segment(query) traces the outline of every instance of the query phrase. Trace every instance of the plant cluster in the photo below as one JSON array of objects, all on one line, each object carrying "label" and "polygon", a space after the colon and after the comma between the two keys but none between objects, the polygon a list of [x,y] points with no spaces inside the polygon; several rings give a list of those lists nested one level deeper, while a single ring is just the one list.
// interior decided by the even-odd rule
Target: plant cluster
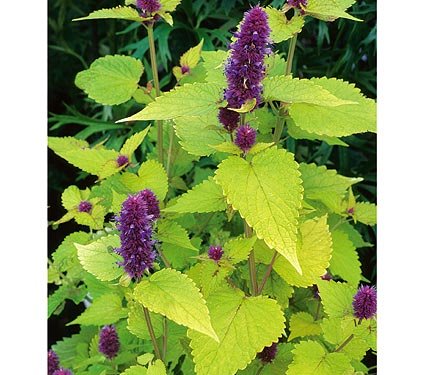
[{"label": "plant cluster", "polygon": [[[376,290],[363,275],[357,249],[369,246],[357,228],[376,225],[376,206],[355,196],[355,186],[363,178],[346,177],[323,165],[302,161],[288,147],[293,139],[349,147],[342,137],[376,131],[376,104],[351,83],[335,78],[298,79],[291,73],[298,37],[310,16],[330,23],[339,18],[361,21],[346,12],[353,0],[290,0],[280,8],[255,6],[247,9],[227,50],[204,50],[204,39],[184,53],[172,71],[177,86],[164,93],[159,73],[154,28],[174,24],[172,15],[180,0],[127,0],[125,6],[96,10],[78,21],[97,19],[118,19],[132,21],[145,29],[149,46],[149,78],[143,79],[147,67],[136,57],[115,54],[99,58],[76,76],[75,83],[93,101],[106,107],[124,105],[129,113],[104,126],[103,130],[121,128],[125,135],[113,144],[86,140],[87,136],[48,137],[49,149],[84,173],[81,177],[96,176],[85,190],[71,184],[62,194],[63,216],[51,224],[53,228],[72,220],[86,228],[68,235],[49,260],[49,282],[59,287],[49,296],[48,315],[60,314],[66,300],[85,304],[87,309],[69,324],[81,326],[80,332],[54,344],[48,354],[48,375],[68,374],[83,375],[189,374],[212,375],[251,374],[325,375],[370,373],[363,360],[367,352],[376,352]],[[285,56],[273,46],[286,40],[290,44]]]}]

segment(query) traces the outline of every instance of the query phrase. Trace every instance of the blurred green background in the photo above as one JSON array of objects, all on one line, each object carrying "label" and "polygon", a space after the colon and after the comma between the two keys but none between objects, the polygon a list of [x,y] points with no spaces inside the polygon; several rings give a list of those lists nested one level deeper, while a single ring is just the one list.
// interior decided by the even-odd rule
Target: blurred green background
[{"label": "blurred green background", "polygon": [[[89,131],[99,124],[121,118],[131,110],[132,102],[112,107],[102,106],[87,99],[85,94],[74,85],[74,78],[78,72],[87,68],[96,58],[110,54],[128,54],[141,59],[146,69],[148,79],[151,78],[148,55],[148,44],[144,28],[135,23],[118,20],[97,20],[81,22],[71,22],[73,18],[81,17],[96,9],[112,7],[120,4],[113,0],[48,0],[48,57],[49,61],[48,84],[49,136],[77,135],[85,138],[91,142],[108,137],[108,141],[117,144],[124,139],[126,133],[121,130],[94,132]],[[359,0],[348,12],[365,21],[360,23],[342,19],[327,23],[308,17],[304,28],[298,39],[294,62],[294,76],[310,78],[322,76],[342,78],[356,84],[367,97],[376,98],[376,2],[371,0]],[[158,53],[161,84],[164,90],[170,89],[176,83],[170,69],[177,64],[181,54],[204,38],[204,50],[227,49],[233,31],[247,9],[259,1],[221,0],[183,0],[173,15],[174,28],[162,22],[155,27],[155,36],[158,43]],[[376,135],[368,133],[343,138],[351,147],[330,146],[325,143],[299,140],[289,143],[299,161],[315,162],[338,170],[342,175],[365,178],[362,183],[355,185],[354,193],[376,204]],[[48,197],[49,208],[48,215],[49,220],[57,220],[62,214],[60,195],[67,186],[75,184],[82,188],[94,182],[94,178],[82,174],[75,168],[49,150]],[[82,312],[84,306],[74,306],[71,302],[60,316],[52,316],[49,320],[49,346],[62,337],[78,331],[78,326],[65,327],[66,323],[73,319]],[[376,247],[359,249],[364,275],[376,285]],[[49,227],[48,240],[49,254],[56,249],[65,236],[80,228],[73,222],[67,222],[54,231]],[[366,241],[376,244],[375,229],[359,226]],[[279,8],[285,0],[260,1],[261,6],[271,5]],[[274,46],[275,50],[287,53],[288,41]]]}]

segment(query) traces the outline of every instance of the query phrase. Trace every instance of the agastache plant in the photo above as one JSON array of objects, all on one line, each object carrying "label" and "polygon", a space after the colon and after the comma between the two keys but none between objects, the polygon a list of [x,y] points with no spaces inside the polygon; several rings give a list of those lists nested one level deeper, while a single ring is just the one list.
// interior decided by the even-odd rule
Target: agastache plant
[{"label": "agastache plant", "polygon": [[[211,42],[207,19],[202,25],[204,39],[187,46],[182,38],[178,47],[186,46],[177,71],[166,65],[168,53],[162,36],[184,24],[189,31],[193,20],[182,22],[190,3],[173,12],[180,1],[136,0],[125,6],[99,10],[77,20],[114,18],[132,23],[120,36],[137,38],[128,53],[102,56],[77,75],[75,84],[88,95],[96,121],[74,137],[68,136],[74,127],[65,130],[66,137],[49,137],[49,148],[81,171],[76,182],[62,193],[63,218],[52,222],[53,228],[74,219],[79,228],[67,236],[49,260],[49,281],[54,290],[49,297],[49,315],[65,315],[64,306],[76,304],[84,310],[79,316],[63,320],[82,327],[72,335],[57,342],[48,353],[48,375],[74,374],[172,374],[186,375],[283,374],[290,375],[363,373],[376,352],[377,289],[359,285],[361,280],[375,278],[362,272],[357,249],[375,242],[366,226],[376,226],[376,206],[361,195],[372,187],[363,185],[359,164],[351,165],[351,157],[344,158],[350,178],[339,173],[339,155],[350,155],[350,145],[355,143],[358,156],[362,143],[355,134],[376,131],[375,103],[352,84],[335,77],[320,77],[320,68],[310,80],[311,68],[303,58],[303,40],[315,41],[318,35],[309,35],[304,25],[318,26],[320,21],[348,17],[340,23],[349,28],[355,18],[348,14],[346,4],[321,0],[322,8],[303,1],[289,1],[280,8],[253,6],[231,24],[239,26],[227,31],[234,37],[218,51],[211,50],[226,36]],[[99,123],[98,109],[109,115]],[[67,128],[62,122],[52,130]]]}]

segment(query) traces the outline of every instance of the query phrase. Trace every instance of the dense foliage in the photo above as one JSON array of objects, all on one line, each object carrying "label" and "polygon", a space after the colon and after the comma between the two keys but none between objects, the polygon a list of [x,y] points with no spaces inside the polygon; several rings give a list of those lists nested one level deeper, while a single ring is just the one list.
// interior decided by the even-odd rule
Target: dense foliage
[{"label": "dense foliage", "polygon": [[[137,39],[124,46],[108,46],[102,55],[90,64],[69,47],[54,47],[80,59],[85,68],[75,76],[75,85],[87,95],[87,100],[67,109],[68,114],[51,116],[50,150],[80,171],[77,178],[61,192],[62,216],[50,221],[54,230],[75,221],[74,231],[66,235],[49,260],[49,283],[57,286],[49,296],[48,315],[60,317],[69,301],[87,307],[69,324],[80,328],[75,334],[55,342],[49,354],[49,374],[68,373],[81,374],[339,374],[370,373],[365,361],[366,353],[376,353],[376,288],[363,284],[372,282],[375,274],[363,272],[358,250],[373,246],[376,217],[373,163],[361,159],[361,154],[373,155],[373,135],[376,130],[376,104],[351,83],[336,76],[355,78],[367,94],[374,96],[374,73],[358,65],[373,60],[373,30],[363,25],[370,40],[359,50],[341,46],[344,56],[333,57],[338,48],[323,50],[320,65],[330,64],[319,78],[314,64],[299,63],[298,49],[306,56],[312,53],[312,39],[320,50],[330,38],[328,25],[340,22],[340,38],[357,38],[355,33],[344,35],[344,30],[353,30],[361,15],[346,12],[354,1],[328,0],[273,1],[271,5],[246,7],[242,21],[231,13],[238,10],[218,2],[139,1],[97,10],[89,9],[86,16],[77,16],[75,21],[108,23],[128,25],[118,35]],[[172,31],[182,29],[193,38],[179,36],[179,48],[194,39],[169,70],[172,58],[167,38]],[[219,14],[219,3],[226,10],[219,19],[228,20],[218,28],[210,28],[202,22]],[[332,168],[331,156],[336,152],[340,160],[338,171]],[[182,10],[191,21],[189,26],[178,18]],[[367,9],[368,3],[355,4],[352,10]],[[53,176],[52,185],[62,185]],[[51,24],[60,29],[59,19]]]}]

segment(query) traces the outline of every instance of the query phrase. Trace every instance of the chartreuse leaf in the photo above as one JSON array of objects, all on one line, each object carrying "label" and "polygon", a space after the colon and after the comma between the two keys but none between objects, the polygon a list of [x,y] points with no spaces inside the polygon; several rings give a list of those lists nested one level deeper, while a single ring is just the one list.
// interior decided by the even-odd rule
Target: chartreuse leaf
[{"label": "chartreuse leaf", "polygon": [[320,201],[333,211],[339,213],[341,206],[341,202],[345,195],[348,188],[354,184],[364,180],[361,178],[351,178],[338,175],[336,170],[329,170],[324,166],[318,166],[314,164],[307,164],[301,163],[300,166],[301,177],[303,182],[304,192],[304,197],[308,199]]},{"label": "chartreuse leaf", "polygon": [[78,257],[83,268],[88,272],[92,274],[101,281],[109,281],[119,278],[123,273],[123,269],[116,263],[121,260],[121,257],[112,251],[120,246],[120,238],[116,235],[109,235],[87,245],[81,245],[77,243],[74,244],[78,251]]},{"label": "chartreuse leaf", "polygon": [[79,139],[72,137],[48,137],[48,147],[54,151],[58,155],[62,157],[61,153],[65,153],[68,151],[72,151],[85,149],[91,147],[87,141]]},{"label": "chartreuse leaf", "polygon": [[290,341],[298,337],[313,336],[319,335],[323,332],[319,322],[314,320],[314,317],[308,313],[304,312],[299,312],[292,315],[291,316],[289,324],[290,334],[288,341]]},{"label": "chartreuse leaf", "polygon": [[216,83],[222,87],[226,87],[226,78],[224,72],[224,65],[225,61],[228,56],[228,52],[221,50],[216,51],[202,51],[201,56],[203,60],[203,65],[206,69],[207,73],[206,81]]},{"label": "chartreuse leaf", "polygon": [[372,203],[366,202],[357,202],[355,206],[353,217],[355,220],[367,225],[375,225],[377,221],[377,218],[376,205]]},{"label": "chartreuse leaf", "polygon": [[257,352],[277,341],[283,332],[285,319],[279,305],[273,300],[265,296],[246,297],[242,291],[227,287],[211,293],[207,301],[213,326],[218,336],[219,342],[198,332],[189,329],[188,335],[191,340],[190,345],[195,365],[196,375],[229,375],[234,374],[240,369],[244,369],[255,357]]},{"label": "chartreuse leaf", "polygon": [[174,89],[157,98],[154,102],[149,103],[143,110],[130,117],[117,121],[118,122],[145,120],[164,120],[177,118],[183,116],[197,116],[209,113],[217,109],[219,100],[222,93],[222,89],[219,85],[212,83],[196,83],[192,84],[185,84]]},{"label": "chartreuse leaf", "polygon": [[357,104],[340,105],[332,108],[323,104],[307,103],[295,103],[289,107],[289,114],[297,126],[306,131],[317,134],[337,137],[366,132],[376,132],[376,104],[374,100],[364,97],[358,88],[347,82],[333,78],[312,78],[311,82],[322,87],[339,99],[356,102]]},{"label": "chartreuse leaf", "polygon": [[[129,309],[127,323],[127,328],[130,332],[136,336],[141,339],[145,339],[149,340],[150,336],[144,314],[143,309],[141,305],[137,303],[129,303]],[[160,314],[151,313],[150,316],[153,329],[156,337],[159,337],[163,335],[163,318]]]},{"label": "chartreuse leaf", "polygon": [[231,156],[222,162],[217,169],[215,179],[222,187],[227,200],[241,215],[254,230],[259,239],[263,239],[268,246],[275,249],[289,261],[300,274],[302,272],[296,253],[298,211],[301,206],[302,190],[300,175],[297,164],[294,160],[294,155],[284,150],[272,147],[254,156],[250,162],[236,156]]},{"label": "chartreuse leaf", "polygon": [[178,198],[177,202],[173,205],[161,211],[165,212],[190,213],[203,213],[220,211],[224,211],[227,206],[220,186],[210,177],[187,192]]},{"label": "chartreuse leaf", "polygon": [[138,11],[134,8],[125,6],[119,6],[113,8],[96,10],[92,12],[87,16],[75,19],[72,20],[75,21],[87,20],[96,19],[123,19],[132,21],[141,22],[150,18],[144,18],[140,16]]},{"label": "chartreuse leaf", "polygon": [[347,105],[356,105],[356,101],[343,99],[328,91],[327,87],[322,87],[319,82],[316,82],[312,80],[293,78],[290,76],[280,75],[282,76],[266,77],[263,81],[263,87],[264,85],[263,95],[264,101],[279,101],[290,104],[301,103],[308,104],[312,104],[316,106],[324,106],[332,108],[346,104]]},{"label": "chartreuse leaf", "polygon": [[[326,269],[328,268],[332,253],[332,241],[327,222],[327,216],[313,219],[306,221],[300,225],[298,240],[296,246],[298,259],[302,270],[302,275],[295,271],[291,265],[285,258],[278,256],[274,263],[273,268],[285,281],[291,285],[302,287],[311,286],[316,283],[319,278],[326,273]],[[255,244],[255,255],[257,260],[263,263],[269,264],[274,253],[268,249],[259,241]]]},{"label": "chartreuse leaf", "polygon": [[202,39],[199,44],[191,48],[184,53],[180,58],[180,66],[177,66],[173,68],[173,73],[176,77],[177,80],[180,80],[183,76],[184,75],[181,69],[183,67],[189,68],[189,74],[191,69],[195,68],[198,63],[201,56],[201,52],[203,45],[203,39]]},{"label": "chartreuse leaf", "polygon": [[353,374],[354,370],[350,364],[350,360],[344,353],[328,353],[320,343],[313,341],[303,341],[295,345],[295,349],[293,350],[294,358],[293,362],[290,364],[286,373],[288,375],[334,375],[338,374],[343,375],[348,375]]},{"label": "chartreuse leaf", "polygon": [[265,10],[268,16],[268,20],[271,30],[271,38],[274,43],[279,43],[286,40],[292,38],[295,34],[300,33],[304,24],[304,17],[300,16],[295,16],[288,20],[283,12],[275,8],[271,7],[267,7]]},{"label": "chartreuse leaf", "polygon": [[104,219],[106,212],[105,208],[100,205],[94,205],[92,209],[89,213],[85,212],[77,212],[74,217],[77,223],[81,225],[86,225],[96,230],[103,228]]},{"label": "chartreuse leaf", "polygon": [[147,372],[147,375],[165,375],[167,374],[166,369],[164,364],[161,360],[157,359],[157,360],[150,364],[149,365]]},{"label": "chartreuse leaf", "polygon": [[158,221],[157,235],[159,240],[164,243],[167,243],[171,245],[175,245],[181,247],[197,251],[197,250],[192,244],[185,229],[176,222],[171,220],[163,219]]},{"label": "chartreuse leaf", "polygon": [[147,368],[142,366],[137,365],[133,365],[125,370],[123,373],[122,371],[120,375],[146,375],[147,373]]},{"label": "chartreuse leaf", "polygon": [[207,156],[216,151],[215,150],[214,146],[230,140],[230,136],[222,131],[222,128],[218,122],[216,111],[209,114],[200,116],[185,116],[179,117],[174,120],[174,127],[176,134],[180,140],[179,143],[189,154],[200,156]]},{"label": "chartreuse leaf", "polygon": [[304,8],[306,13],[307,14],[319,19],[326,21],[333,21],[338,18],[344,18],[356,21],[361,21],[361,20],[352,16],[345,12],[348,2],[344,0],[309,0],[306,7]]},{"label": "chartreuse leaf", "polygon": [[62,205],[65,209],[69,211],[74,209],[78,207],[81,201],[86,200],[87,200],[90,194],[90,189],[86,188],[85,190],[80,190],[77,186],[73,185],[71,186],[70,186],[64,190],[61,196]]},{"label": "chartreuse leaf", "polygon": [[161,201],[165,199],[168,189],[168,178],[165,169],[160,163],[155,160],[148,160],[141,165],[138,172],[138,176],[132,173],[124,173],[121,178],[122,183],[133,193],[136,193],[147,188],[151,190],[156,194],[157,198]]},{"label": "chartreuse leaf", "polygon": [[361,264],[358,255],[354,246],[347,234],[338,229],[332,232],[333,251],[329,269],[334,276],[339,276],[350,284],[356,287],[361,279]]},{"label": "chartreuse leaf", "polygon": [[224,253],[230,260],[232,264],[236,264],[242,261],[247,259],[257,239],[256,235],[249,238],[242,237],[236,238],[230,240],[224,244]]},{"label": "chartreuse leaf", "polygon": [[129,56],[119,55],[110,55],[99,58],[92,63],[88,69],[78,73],[75,79],[76,86],[86,92],[90,98],[101,104],[108,105],[115,105],[123,103],[130,99],[137,89],[140,76],[143,74],[144,68],[140,60],[134,58]]},{"label": "chartreuse leaf", "polygon": [[260,373],[262,375],[279,375],[286,374],[287,369],[290,363],[292,362],[293,358],[292,349],[293,351],[294,345],[291,343],[282,343],[277,346],[277,354],[275,358],[272,362],[265,365]]},{"label": "chartreuse leaf", "polygon": [[127,317],[127,309],[122,307],[121,301],[121,297],[116,294],[110,293],[101,296],[95,300],[94,300],[93,304],[78,317],[67,325],[73,324],[88,325],[101,325],[110,324],[114,323],[123,318]]},{"label": "chartreuse leaf", "polygon": [[351,359],[361,360],[364,356],[369,348],[368,343],[361,337],[354,332],[355,328],[354,319],[352,318],[338,319],[335,318],[331,319],[324,319],[321,325],[323,332],[323,337],[328,343],[333,344],[337,349],[352,333],[354,336],[345,346],[338,351],[345,354]]},{"label": "chartreuse leaf", "polygon": [[192,280],[188,276],[170,268],[166,268],[154,273],[149,279],[141,281],[135,288],[134,293],[135,299],[148,309],[156,313],[163,315],[177,323],[195,330],[211,337],[215,340],[219,340],[211,324],[209,313],[204,299]]},{"label": "chartreuse leaf", "polygon": [[[349,238],[349,239],[353,244],[355,248],[370,247],[373,245],[363,240],[362,236],[351,224],[347,222],[344,222],[338,226],[338,230],[344,232]],[[340,217],[337,218],[340,220]],[[330,226],[332,226],[331,223]]]},{"label": "chartreuse leaf", "polygon": [[122,147],[119,154],[127,156],[130,159],[132,155],[137,149],[140,146],[150,129],[149,125],[147,128],[140,132],[134,134],[129,138],[126,141]]},{"label": "chartreuse leaf", "polygon": [[317,283],[322,303],[326,314],[331,318],[338,318],[351,317],[353,314],[352,302],[356,289],[348,284],[334,281],[318,280]]},{"label": "chartreuse leaf", "polygon": [[[294,288],[285,281],[274,271],[272,271],[271,274],[267,280],[265,285],[262,291],[262,294],[267,295],[274,298],[278,302],[281,307],[283,311],[289,306],[289,301],[292,296],[294,292]],[[262,267],[264,270],[266,266],[262,265]],[[263,276],[265,271],[261,274],[263,278]]]}]

